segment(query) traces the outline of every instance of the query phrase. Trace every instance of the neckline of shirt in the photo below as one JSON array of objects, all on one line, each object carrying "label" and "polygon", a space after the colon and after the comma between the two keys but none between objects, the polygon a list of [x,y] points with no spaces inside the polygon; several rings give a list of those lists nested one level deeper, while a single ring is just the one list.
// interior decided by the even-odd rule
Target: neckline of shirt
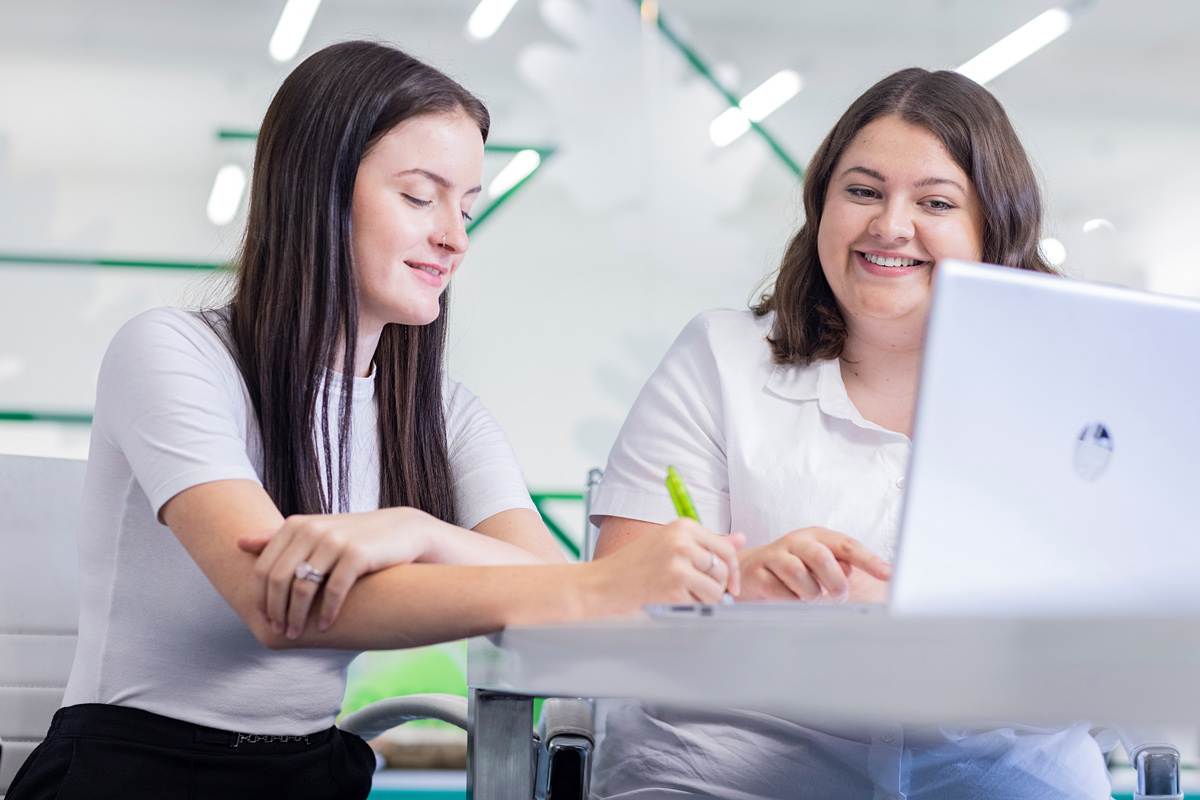
[{"label": "neckline of shirt", "polygon": [[890,430],[864,418],[848,396],[837,358],[817,361],[805,366],[789,365],[775,365],[768,379],[765,387],[773,393],[786,399],[802,401],[816,401],[821,412],[831,417],[848,421],[859,427],[894,437],[901,437],[906,443],[910,440],[905,434]]},{"label": "neckline of shirt", "polygon": [[[356,407],[361,404],[373,401],[376,387],[376,369],[372,362],[371,371],[366,377],[352,376],[353,396],[353,403]],[[340,383],[345,380],[346,376],[328,367],[322,381],[330,381],[331,403],[337,403],[337,388]],[[319,387],[318,394],[323,387]]]}]

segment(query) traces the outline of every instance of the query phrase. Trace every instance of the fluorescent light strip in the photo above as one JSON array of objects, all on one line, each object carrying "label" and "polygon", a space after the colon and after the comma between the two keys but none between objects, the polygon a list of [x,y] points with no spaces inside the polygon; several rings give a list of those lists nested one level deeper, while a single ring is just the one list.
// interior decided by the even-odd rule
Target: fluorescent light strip
[{"label": "fluorescent light strip", "polygon": [[497,175],[489,185],[488,192],[490,197],[497,198],[509,191],[527,177],[538,168],[541,162],[541,158],[538,152],[531,149],[519,151],[512,159]]},{"label": "fluorescent light strip", "polygon": [[281,63],[289,61],[297,55],[306,37],[321,0],[287,0],[269,44],[269,54],[276,61]]},{"label": "fluorescent light strip", "polygon": [[469,18],[467,23],[466,34],[471,41],[483,41],[494,35],[518,0],[481,0],[479,4]]},{"label": "fluorescent light strip", "polygon": [[710,125],[710,137],[716,146],[722,147],[730,144],[750,129],[751,121],[758,122],[764,119],[801,91],[803,84],[802,77],[794,71],[786,69],[778,72],[758,87],[743,97],[738,106],[729,108],[715,119]]},{"label": "fluorescent light strip", "polygon": [[955,71],[983,85],[1042,48],[1069,30],[1072,22],[1070,13],[1062,8],[1054,8],[1043,13],[965,63]]},{"label": "fluorescent light strip", "polygon": [[229,224],[236,215],[246,185],[246,172],[237,164],[228,164],[220,168],[215,179],[207,206],[207,217],[214,225],[223,226]]}]

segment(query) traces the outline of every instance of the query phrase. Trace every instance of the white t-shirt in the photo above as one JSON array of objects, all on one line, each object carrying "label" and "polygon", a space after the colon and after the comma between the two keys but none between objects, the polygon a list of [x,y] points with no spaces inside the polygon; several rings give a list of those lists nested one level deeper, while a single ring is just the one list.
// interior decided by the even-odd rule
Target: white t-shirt
[{"label": "white t-shirt", "polygon": [[[665,524],[676,517],[665,483],[667,466],[678,468],[704,524],[719,533],[744,532],[748,547],[764,545],[796,529],[817,525],[852,536],[889,561],[893,559],[902,492],[911,448],[909,438],[863,419],[847,395],[837,359],[800,366],[775,364],[767,341],[774,315],[757,318],[749,311],[717,310],[702,313],[687,325],[637,398],[613,448],[591,510],[593,520],[609,515]],[[594,774],[593,795],[602,798],[722,797],[737,800],[808,797],[830,800],[950,800],[962,797],[1074,799],[1108,797],[1109,785],[1103,758],[1085,723],[1054,730],[1015,725],[979,730],[934,726],[914,728],[890,724],[821,727],[750,711],[716,713],[642,706],[633,702],[610,711]]]},{"label": "white t-shirt", "polygon": [[[245,384],[229,350],[200,315],[175,309],[155,309],[130,320],[114,337],[100,369],[79,536],[81,608],[78,648],[63,704],[100,703],[127,706],[216,728],[259,734],[294,735],[316,732],[332,725],[344,695],[347,665],[357,653],[339,650],[271,650],[262,646],[157,516],[165,501],[189,487],[216,480],[247,479],[261,483],[263,455],[257,423]],[[458,525],[470,528],[499,511],[533,507],[508,440],[475,395],[449,380],[444,389],[448,445]],[[350,512],[378,508],[379,477],[374,378],[353,378]],[[331,392],[330,426],[336,443],[337,392]]]}]

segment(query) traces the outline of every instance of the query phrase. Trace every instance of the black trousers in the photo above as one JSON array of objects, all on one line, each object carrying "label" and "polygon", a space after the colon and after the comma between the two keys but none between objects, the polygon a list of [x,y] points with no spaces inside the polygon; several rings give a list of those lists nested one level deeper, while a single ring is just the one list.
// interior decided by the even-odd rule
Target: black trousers
[{"label": "black trousers", "polygon": [[195,725],[132,708],[98,704],[83,704],[60,709],[54,716],[46,740],[35,749],[12,782],[5,800],[157,800],[164,798],[187,800],[267,800],[272,797],[293,800],[362,799],[368,796],[375,767],[374,753],[361,738],[334,728],[301,737],[252,736]]}]

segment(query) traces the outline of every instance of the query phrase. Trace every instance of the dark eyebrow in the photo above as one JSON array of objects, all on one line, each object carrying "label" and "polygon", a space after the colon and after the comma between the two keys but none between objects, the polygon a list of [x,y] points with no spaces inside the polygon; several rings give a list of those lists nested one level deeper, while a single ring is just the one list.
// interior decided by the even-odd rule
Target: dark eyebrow
[{"label": "dark eyebrow", "polygon": [[[453,184],[448,180],[439,174],[420,168],[407,169],[396,174],[401,175],[416,173],[430,180],[442,188],[449,189],[453,188]],[[482,186],[475,186],[464,194],[470,194],[482,192]]]},{"label": "dark eyebrow", "polygon": [[[929,177],[919,181],[914,185],[919,188],[938,185],[952,185],[964,194],[969,194],[962,184],[952,179],[940,177]],[[860,166],[847,168],[839,177],[844,177],[849,174],[854,173],[861,173],[881,182],[886,183],[886,179],[882,174],[875,170]]]},{"label": "dark eyebrow", "polygon": [[930,177],[920,181],[915,184],[916,187],[924,187],[944,184],[953,186],[965,195],[969,192],[958,182],[948,178]]},{"label": "dark eyebrow", "polygon": [[844,177],[852,173],[859,173],[864,174],[878,181],[886,183],[886,179],[882,174],[875,170],[859,166],[851,167],[844,171],[839,177]]}]

